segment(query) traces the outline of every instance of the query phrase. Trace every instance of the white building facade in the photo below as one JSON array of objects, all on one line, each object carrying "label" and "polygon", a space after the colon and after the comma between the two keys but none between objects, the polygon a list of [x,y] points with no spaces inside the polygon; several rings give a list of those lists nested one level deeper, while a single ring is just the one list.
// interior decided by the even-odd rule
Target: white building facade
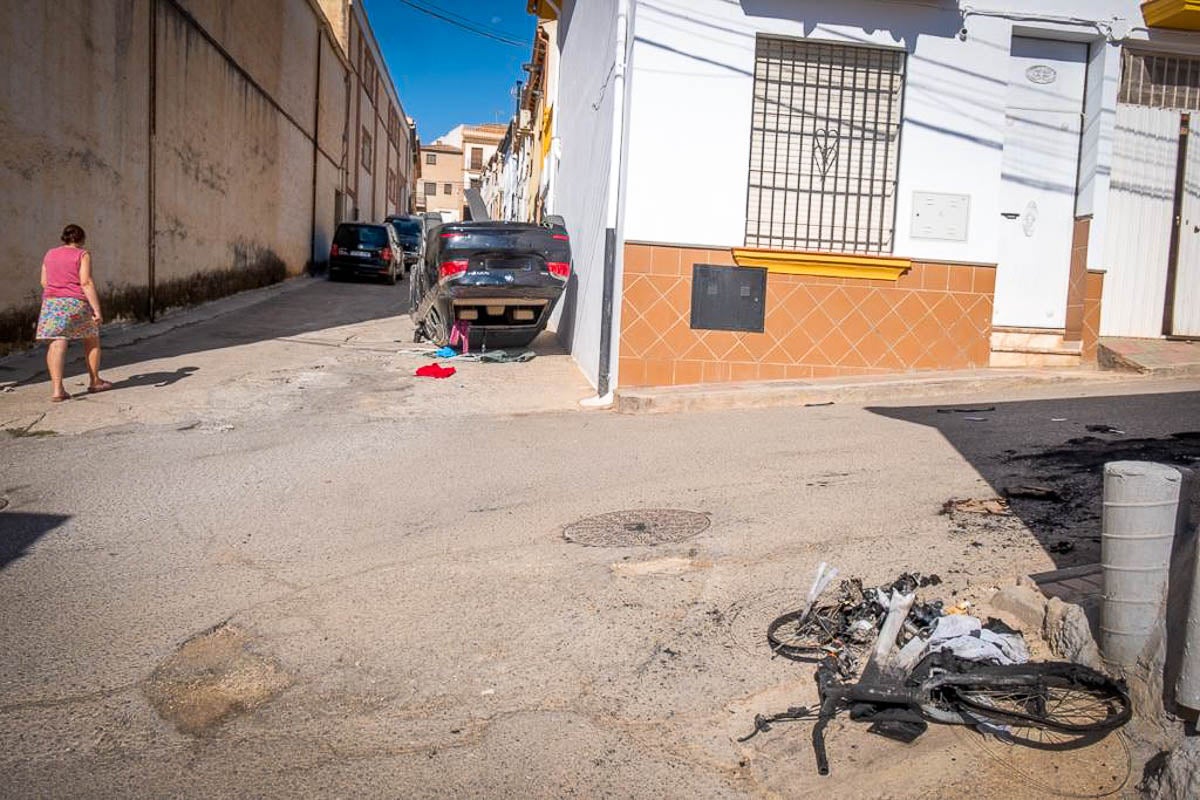
[{"label": "white building facade", "polygon": [[[1188,149],[1189,112],[1200,110],[1200,37],[1190,4],[1160,0],[1143,7],[1133,0],[996,0],[985,9],[949,0],[848,0],[835,6],[813,0],[598,0],[586,3],[566,1],[558,14],[543,1],[542,15],[557,16],[561,67],[554,129],[560,182],[550,212],[566,216],[576,257],[576,282],[560,328],[583,370],[598,387],[811,376],[1034,363],[1072,364],[1093,358],[1097,336],[1200,336],[1200,145]],[[757,324],[712,329],[697,319],[695,263],[766,269]]]}]

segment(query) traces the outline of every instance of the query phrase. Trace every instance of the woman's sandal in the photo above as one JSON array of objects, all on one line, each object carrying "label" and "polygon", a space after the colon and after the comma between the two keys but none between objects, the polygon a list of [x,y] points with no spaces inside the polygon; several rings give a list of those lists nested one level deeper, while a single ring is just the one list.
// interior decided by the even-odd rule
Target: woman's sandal
[{"label": "woman's sandal", "polygon": [[50,403],[59,403],[71,399],[71,395],[65,393],[62,395],[53,395],[50,399]]},{"label": "woman's sandal", "polygon": [[87,388],[87,393],[94,394],[110,390],[114,388],[114,385],[110,382],[102,380],[97,383]]}]

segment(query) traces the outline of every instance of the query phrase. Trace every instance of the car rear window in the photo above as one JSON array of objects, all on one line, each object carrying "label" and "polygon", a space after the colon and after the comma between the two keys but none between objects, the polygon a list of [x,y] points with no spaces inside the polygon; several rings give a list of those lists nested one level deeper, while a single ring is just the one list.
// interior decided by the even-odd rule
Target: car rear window
[{"label": "car rear window", "polygon": [[417,220],[394,220],[391,222],[398,235],[407,236],[420,236],[422,232],[422,226]]},{"label": "car rear window", "polygon": [[372,225],[341,225],[337,230],[335,236],[335,245],[353,248],[357,247],[380,248],[388,245],[388,239],[386,231],[382,226]]}]

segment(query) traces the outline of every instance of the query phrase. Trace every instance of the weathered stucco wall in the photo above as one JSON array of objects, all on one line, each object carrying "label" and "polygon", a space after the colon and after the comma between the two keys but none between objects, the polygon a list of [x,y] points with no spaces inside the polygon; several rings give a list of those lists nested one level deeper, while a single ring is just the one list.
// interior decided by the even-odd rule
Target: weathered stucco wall
[{"label": "weathered stucco wall", "polygon": [[574,269],[563,299],[556,309],[552,323],[589,381],[595,386],[599,379],[606,218],[613,130],[614,94],[610,83],[616,55],[617,0],[567,0],[563,4],[558,44],[561,50],[558,135],[563,143],[558,177],[560,189],[549,212],[563,216],[570,235]]},{"label": "weathered stucco wall", "polygon": [[[203,270],[256,268],[260,258],[280,258],[292,275],[302,270],[309,257],[312,216],[312,135],[317,21],[308,11],[307,30],[298,14],[281,8],[280,31],[289,31],[291,43],[307,42],[308,63],[284,66],[275,42],[255,50],[246,70],[265,92],[259,90],[170,3],[162,3],[159,21],[157,96],[156,199],[157,243],[156,280],[169,281]],[[217,14],[216,28],[232,27],[230,54],[237,52],[241,38],[254,35],[270,38],[258,15],[269,6],[290,5],[305,13],[306,0],[284,0],[247,5],[246,28],[230,24],[227,13]],[[296,98],[308,95],[308,109]]]},{"label": "weathered stucco wall", "polygon": [[147,161],[147,35],[149,0],[114,0],[101,4],[80,0],[47,3],[40,0],[20,0],[5,5],[5,24],[0,25],[0,213],[6,222],[0,234],[0,313],[38,302],[40,263],[45,250],[58,244],[58,236],[66,222],[78,223],[87,230],[96,273],[101,282],[144,282],[147,265],[146,165]]},{"label": "weathered stucco wall", "polygon": [[[68,221],[84,226],[109,315],[144,313],[152,272],[158,308],[252,285],[256,279],[210,282],[200,290],[180,291],[183,282],[202,272],[255,273],[255,267],[269,266],[270,280],[302,271],[308,262],[325,259],[337,220],[337,195],[347,190],[359,139],[351,127],[359,88],[351,56],[320,10],[326,6],[340,26],[350,21],[346,0],[212,0],[17,1],[5,7],[5,24],[0,27],[0,199],[7,223],[0,237],[0,343],[28,340],[39,294],[38,277],[41,257]],[[412,168],[406,126],[394,147],[387,140],[388,109],[403,119],[403,110],[385,72],[379,72],[379,113],[366,101],[362,122],[372,133],[377,163],[364,185],[366,204],[380,215],[391,209],[385,197],[388,167],[405,187]],[[149,233],[151,216],[155,225],[153,268]]]}]

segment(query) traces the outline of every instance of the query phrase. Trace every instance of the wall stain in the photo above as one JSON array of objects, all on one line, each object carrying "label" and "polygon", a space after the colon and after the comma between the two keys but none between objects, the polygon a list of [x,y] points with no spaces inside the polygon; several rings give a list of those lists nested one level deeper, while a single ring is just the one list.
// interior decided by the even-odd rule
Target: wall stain
[{"label": "wall stain", "polygon": [[181,170],[184,175],[222,195],[228,195],[228,178],[216,165],[205,159],[204,155],[195,148],[188,141],[172,148],[178,157]]},{"label": "wall stain", "polygon": [[[172,308],[189,307],[244,291],[279,283],[288,277],[288,266],[270,247],[242,239],[229,243],[229,268],[211,271],[198,271],[186,277],[157,282],[155,288],[155,302],[159,312]],[[37,293],[31,291],[27,302],[0,311],[0,355],[33,346],[40,306]],[[149,290],[147,285],[109,283],[99,293],[108,321],[148,321]]]}]

